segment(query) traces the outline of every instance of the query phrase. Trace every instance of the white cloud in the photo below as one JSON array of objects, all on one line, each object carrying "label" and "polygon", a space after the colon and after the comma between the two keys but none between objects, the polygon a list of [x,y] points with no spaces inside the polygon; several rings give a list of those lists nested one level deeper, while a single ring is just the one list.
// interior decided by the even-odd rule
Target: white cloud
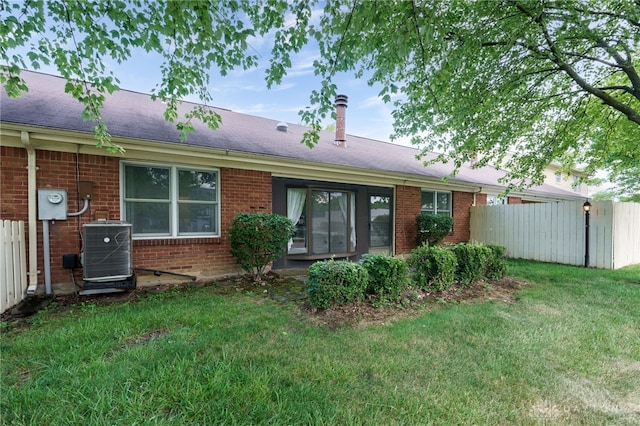
[{"label": "white cloud", "polygon": [[357,107],[364,108],[375,108],[384,107],[385,105],[383,101],[380,97],[376,96],[372,96],[365,99],[357,105],[359,106]]},{"label": "white cloud", "polygon": [[283,83],[279,85],[272,88],[271,90],[275,92],[284,91],[291,89],[297,86],[295,83]]}]

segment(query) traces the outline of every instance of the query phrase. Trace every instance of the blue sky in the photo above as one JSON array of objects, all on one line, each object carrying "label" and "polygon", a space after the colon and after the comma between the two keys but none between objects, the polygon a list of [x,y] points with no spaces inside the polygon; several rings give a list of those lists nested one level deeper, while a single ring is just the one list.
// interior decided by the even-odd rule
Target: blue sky
[{"label": "blue sky", "polygon": [[[310,45],[294,56],[292,67],[279,85],[267,90],[264,73],[269,57],[270,40],[267,36],[261,39],[253,39],[252,47],[261,55],[263,62],[255,69],[233,71],[223,77],[215,69],[210,72],[211,84],[209,88],[214,98],[212,105],[234,111],[296,124],[300,123],[298,112],[309,105],[309,96],[312,90],[319,88],[319,79],[313,75],[312,63],[319,55],[316,46]],[[379,87],[369,87],[365,78],[356,80],[352,75],[338,75],[334,81],[338,88],[338,93],[347,95],[349,99],[347,111],[346,130],[348,134],[388,141],[392,132],[392,106],[384,103],[378,96]],[[133,54],[131,59],[121,64],[106,57],[105,64],[120,81],[120,88],[149,94],[161,80],[160,67],[163,59],[158,55],[139,50]],[[58,71],[52,66],[44,66],[36,71],[59,75]],[[196,96],[184,99],[190,101],[199,102]],[[333,124],[329,116],[323,125]],[[395,143],[409,144],[406,138]],[[20,49],[21,53],[26,53],[26,49]]]},{"label": "blue sky", "polygon": [[[273,87],[269,90],[264,79],[264,66],[246,71],[234,71],[223,77],[213,70],[210,76],[212,82],[210,89],[214,98],[213,105],[239,112],[296,124],[300,123],[298,112],[309,105],[309,95],[313,89],[319,88],[319,80],[314,75],[311,65],[316,53],[312,46],[297,54],[292,67],[279,86]],[[392,130],[391,105],[385,105],[377,95],[380,88],[369,87],[365,79],[358,80],[349,75],[341,75],[334,80],[338,87],[338,92],[349,97],[347,112],[347,133],[370,138],[388,141]],[[159,59],[142,53],[124,64],[110,64],[121,83],[122,88],[149,94],[161,77]],[[327,118],[325,125],[332,124],[331,118]],[[197,102],[197,97],[186,99]]]},{"label": "blue sky", "polygon": [[[214,99],[211,105],[239,112],[296,124],[300,123],[298,112],[309,105],[309,96],[312,90],[319,88],[319,79],[313,75],[312,62],[319,57],[317,46],[311,43],[293,57],[292,66],[280,85],[268,90],[264,77],[264,72],[270,56],[269,52],[274,40],[274,31],[262,37],[253,37],[249,39],[250,53],[257,53],[263,62],[256,68],[246,71],[240,70],[230,72],[226,77],[221,77],[217,70],[211,70],[210,79],[212,83],[209,88]],[[366,79],[356,79],[351,75],[339,75],[334,82],[338,88],[338,93],[347,95],[349,99],[346,121],[346,133],[380,140],[389,141],[392,130],[392,106],[384,104],[378,96],[379,87],[368,87]],[[149,94],[161,79],[161,57],[156,54],[149,54],[140,48],[127,63],[119,64],[109,58],[103,58],[107,66],[120,81],[120,88]],[[316,9],[312,14],[311,21],[317,24],[322,13],[322,9]],[[39,71],[54,74],[58,74],[54,67],[43,66]],[[396,141],[396,143],[408,144],[407,139]],[[332,120],[327,117],[324,126],[331,124]],[[197,96],[185,99],[198,102]],[[20,49],[20,53],[26,53],[27,49]],[[293,25],[292,20],[284,25]]]}]

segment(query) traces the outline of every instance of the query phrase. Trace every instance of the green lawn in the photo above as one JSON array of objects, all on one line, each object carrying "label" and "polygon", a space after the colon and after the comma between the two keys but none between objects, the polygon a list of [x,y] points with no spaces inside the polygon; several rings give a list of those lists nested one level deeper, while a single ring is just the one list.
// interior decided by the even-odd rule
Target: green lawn
[{"label": "green lawn", "polygon": [[640,424],[640,265],[615,272],[510,260],[510,273],[533,283],[519,292],[516,303],[445,304],[422,314],[386,325],[332,330],[314,325],[296,305],[277,303],[258,292],[221,295],[212,287],[151,295],[138,302],[106,306],[85,304],[63,313],[52,311],[36,314],[28,328],[13,328],[5,323],[0,337],[2,380],[0,397],[1,423],[14,425],[253,424],[369,424],[373,425],[414,424]]}]

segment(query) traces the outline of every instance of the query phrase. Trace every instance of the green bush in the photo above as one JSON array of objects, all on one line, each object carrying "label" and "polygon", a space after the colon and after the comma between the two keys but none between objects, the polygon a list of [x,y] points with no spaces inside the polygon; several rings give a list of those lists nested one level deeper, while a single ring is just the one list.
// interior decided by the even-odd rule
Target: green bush
[{"label": "green bush", "polygon": [[347,261],[336,261],[332,260],[316,262],[308,269],[308,282],[307,291],[311,305],[323,309],[333,306],[339,306],[348,304],[354,301],[362,299],[368,282],[368,274],[366,269],[360,264]]},{"label": "green bush", "polygon": [[259,213],[240,213],[235,216],[229,230],[229,239],[231,247],[231,253],[241,268],[252,275],[255,281],[260,281],[262,276],[270,262],[274,261],[284,252],[287,242],[294,236],[294,223],[285,216],[275,214]]},{"label": "green bush", "polygon": [[416,242],[416,246],[419,247],[426,243],[431,246],[441,243],[444,239],[451,231],[453,224],[453,217],[446,215],[441,215],[422,213],[416,217],[416,227],[417,231]]},{"label": "green bush", "polygon": [[409,284],[408,273],[408,269],[406,260],[400,257],[395,257],[384,255],[366,254],[362,256],[361,263],[368,272],[368,283],[366,293],[379,296],[381,301],[398,301],[402,292]]},{"label": "green bush", "polygon": [[437,246],[430,247],[425,244],[413,250],[410,255],[408,261],[408,265],[413,269],[412,280],[415,286],[424,290],[437,291],[442,291],[447,289],[453,285],[457,263],[455,254],[445,248]]},{"label": "green bush", "polygon": [[506,275],[507,271],[507,266],[505,254],[506,254],[506,248],[502,246],[496,245],[487,245],[487,248],[490,250],[491,254],[488,260],[485,271],[485,277],[491,280],[498,280],[502,278]]},{"label": "green bush", "polygon": [[455,277],[460,283],[467,286],[476,281],[482,279],[485,275],[486,267],[492,251],[485,245],[477,243],[460,243],[455,245],[451,249],[457,258],[457,267]]}]

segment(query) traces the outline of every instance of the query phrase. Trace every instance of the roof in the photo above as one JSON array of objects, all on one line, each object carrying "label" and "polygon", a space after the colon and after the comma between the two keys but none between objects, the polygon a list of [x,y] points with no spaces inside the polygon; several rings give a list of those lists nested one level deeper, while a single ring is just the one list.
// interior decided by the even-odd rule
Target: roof
[{"label": "roof", "polygon": [[[186,143],[179,140],[180,133],[173,124],[166,121],[163,115],[166,106],[159,100],[153,101],[150,95],[126,90],[121,90],[107,96],[102,114],[112,136],[133,139],[154,141],[175,145],[177,149],[185,144],[206,148],[211,148],[297,160],[376,171],[407,174],[430,180],[439,180],[448,176],[450,182],[477,187],[488,186],[505,187],[497,181],[506,174],[489,166],[474,170],[470,165],[463,165],[455,177],[449,177],[454,169],[452,164],[434,164],[427,167],[415,157],[421,152],[414,148],[347,134],[347,148],[340,148],[334,144],[335,133],[322,130],[318,145],[311,149],[300,142],[308,127],[290,123],[286,132],[275,129],[279,121],[212,107],[223,118],[220,127],[214,131],[199,121],[193,123],[195,132],[189,134]],[[81,114],[83,106],[64,91],[66,80],[61,77],[30,71],[22,71],[21,75],[30,90],[17,99],[9,98],[3,89],[0,107],[0,122],[54,129],[92,133],[95,123],[83,120]],[[546,184],[531,188],[525,192],[553,195],[563,198],[577,198],[576,194]],[[195,104],[184,102],[179,108],[180,115],[188,112]]]}]

